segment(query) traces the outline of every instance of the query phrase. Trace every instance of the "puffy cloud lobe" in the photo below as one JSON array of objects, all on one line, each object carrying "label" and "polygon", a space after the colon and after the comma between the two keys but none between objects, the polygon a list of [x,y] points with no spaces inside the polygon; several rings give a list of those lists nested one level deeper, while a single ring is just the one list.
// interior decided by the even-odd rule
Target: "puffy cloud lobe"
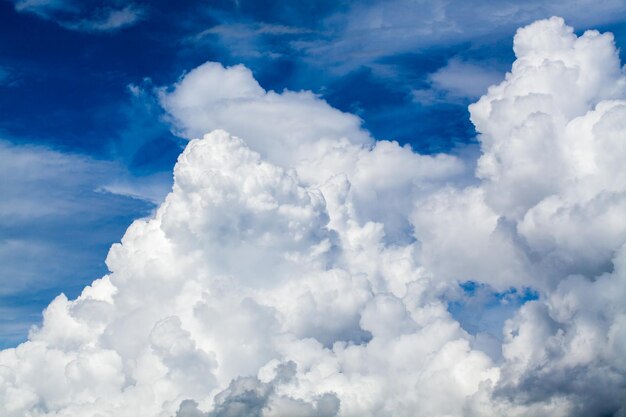
[{"label": "puffy cloud lobe", "polygon": [[504,361],[503,372],[513,376],[496,391],[497,397],[514,398],[523,404],[548,403],[551,398],[563,402],[561,407],[552,410],[553,415],[560,413],[568,416],[603,415],[623,415],[626,410],[624,376],[626,369],[622,354],[626,339],[624,299],[626,278],[624,263],[626,246],[622,246],[617,252],[614,259],[615,272],[603,274],[592,281],[578,275],[573,275],[561,281],[555,291],[548,295],[544,303],[532,302],[523,306],[515,317],[507,322],[504,329],[505,341],[503,348]]},{"label": "puffy cloud lobe", "polygon": [[323,138],[335,140],[345,138],[355,143],[372,143],[373,139],[360,127],[361,121],[356,116],[340,112],[308,91],[279,93],[264,90],[254,78],[250,70],[241,65],[226,68],[218,63],[205,63],[191,71],[182,78],[172,91],[161,90],[161,104],[172,116],[182,135],[189,138],[198,137],[209,131],[223,129],[242,138],[271,162],[290,166],[295,158],[307,157],[307,144],[315,143]]},{"label": "puffy cloud lobe", "polygon": [[626,227],[619,213],[624,212],[624,194],[626,178],[618,160],[624,157],[624,128],[625,102],[618,99],[625,96],[626,83],[611,35],[588,30],[580,38],[557,17],[519,29],[514,44],[517,59],[506,79],[470,107],[471,116],[479,131],[483,154],[479,159],[477,173],[483,180],[487,203],[499,214],[516,221],[519,234],[526,240],[533,256],[543,257],[545,263],[562,270],[554,273],[580,272],[592,275],[606,269],[615,250],[624,242]]},{"label": "puffy cloud lobe", "polygon": [[282,92],[265,91],[256,81],[249,70],[241,65],[225,68],[220,63],[206,63],[188,73],[171,89],[160,89],[160,100],[183,136],[192,138],[216,129],[222,129],[242,138],[267,161],[289,168],[297,168],[298,176],[305,185],[319,186],[337,174],[347,173],[354,190],[350,198],[359,199],[357,215],[361,221],[373,220],[385,223],[386,234],[394,240],[406,240],[410,228],[407,219],[415,195],[425,189],[464,172],[463,164],[457,158],[447,155],[425,156],[414,153],[409,147],[401,147],[397,142],[383,141],[376,142],[360,127],[361,121],[356,116],[338,111],[310,92]]},{"label": "puffy cloud lobe", "polygon": [[[470,110],[483,146],[475,181],[463,177],[464,165],[451,155],[423,156],[389,141],[372,142],[354,117],[336,111],[311,93],[265,92],[245,68],[206,64],[188,74],[160,98],[181,129],[191,133],[222,127],[235,130],[243,139],[218,130],[190,142],[176,164],[174,188],[152,218],[135,221],[107,258],[110,274],[95,282],[74,301],[60,295],[44,312],[44,323],[23,345],[0,352],[0,412],[7,416],[256,416],[587,416],[624,415],[626,323],[624,303],[626,244],[622,205],[626,184],[618,162],[625,159],[623,112],[624,79],[610,36],[590,32],[578,37],[557,17],[522,28],[515,38],[516,61],[503,83],[492,87]],[[527,302],[505,322],[501,336],[485,348],[480,336],[468,333],[447,309],[450,298],[459,296],[458,283],[469,280],[500,291],[531,286],[539,292],[538,299]]]},{"label": "puffy cloud lobe", "polygon": [[[261,287],[268,276],[278,280],[283,264],[293,263],[295,268],[300,268],[309,262],[327,264],[326,258],[332,247],[332,234],[324,228],[328,220],[321,193],[301,187],[293,174],[261,160],[260,156],[246,147],[242,140],[230,138],[224,131],[213,133],[211,140],[192,142],[179,160],[174,172],[175,178],[174,192],[167,198],[163,211],[163,231],[174,241],[186,240],[189,251],[201,249],[215,256],[215,273],[232,275],[238,279],[256,280]],[[224,264],[221,269],[217,262]],[[264,272],[260,276],[259,268]]]}]

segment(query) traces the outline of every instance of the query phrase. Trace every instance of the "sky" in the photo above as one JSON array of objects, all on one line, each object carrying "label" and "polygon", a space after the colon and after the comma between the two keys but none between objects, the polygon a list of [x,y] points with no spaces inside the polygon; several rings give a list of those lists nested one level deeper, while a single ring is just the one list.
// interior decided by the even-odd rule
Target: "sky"
[{"label": "sky", "polygon": [[625,117],[626,7],[623,1],[301,1],[140,1],[0,0],[0,350],[0,415],[220,417],[224,416],[626,416],[626,313],[622,299],[626,278]]}]

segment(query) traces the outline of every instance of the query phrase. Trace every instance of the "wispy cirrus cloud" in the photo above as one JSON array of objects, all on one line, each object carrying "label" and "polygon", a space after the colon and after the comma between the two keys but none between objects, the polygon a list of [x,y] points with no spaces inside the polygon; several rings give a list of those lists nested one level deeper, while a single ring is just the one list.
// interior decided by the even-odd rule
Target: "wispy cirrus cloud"
[{"label": "wispy cirrus cloud", "polygon": [[143,19],[147,12],[145,7],[132,3],[113,2],[107,5],[89,1],[85,2],[80,2],[72,0],[15,0],[15,9],[20,12],[32,13],[44,19],[53,21],[63,27],[72,30],[87,32],[110,32],[134,25]]},{"label": "wispy cirrus cloud", "polygon": [[0,84],[1,84],[5,83],[8,79],[10,75],[10,71],[7,68],[0,66]]},{"label": "wispy cirrus cloud", "polygon": [[[152,203],[144,200],[146,194],[138,190],[143,187],[132,180],[128,173],[116,163],[96,160],[82,155],[63,153],[40,146],[22,145],[0,140],[0,262],[2,266],[0,277],[0,298],[4,312],[0,321],[0,338],[3,344],[13,344],[22,340],[31,325],[39,321],[39,305],[56,293],[60,285],[68,291],[76,291],[85,277],[93,273],[102,273],[104,267],[101,257],[105,255],[108,246],[118,238],[118,234],[136,217],[148,214],[153,207]],[[134,189],[134,198],[124,196],[116,182],[125,182],[127,189]]]},{"label": "wispy cirrus cloud", "polygon": [[313,61],[331,65],[339,72],[349,71],[360,65],[368,65],[382,58],[405,53],[414,53],[422,49],[445,45],[457,45],[467,42],[484,42],[486,35],[492,42],[494,37],[510,36],[521,23],[528,23],[533,20],[558,15],[581,27],[615,22],[626,15],[626,5],[621,0],[609,0],[601,4],[587,0],[545,2],[536,0],[524,2],[510,1],[425,1],[393,0],[385,2],[356,2],[347,9],[330,15],[322,22],[322,30],[328,35],[324,38],[301,42],[296,45]]},{"label": "wispy cirrus cloud", "polygon": [[289,45],[292,40],[315,36],[316,32],[310,28],[268,23],[235,21],[218,24],[186,38],[184,42],[194,44],[212,43],[223,46],[229,55],[236,57],[249,59],[264,58],[276,59],[294,51]]},{"label": "wispy cirrus cloud", "polygon": [[5,66],[0,65],[0,87],[11,87],[16,85],[20,82],[19,77],[15,69],[11,67]]}]

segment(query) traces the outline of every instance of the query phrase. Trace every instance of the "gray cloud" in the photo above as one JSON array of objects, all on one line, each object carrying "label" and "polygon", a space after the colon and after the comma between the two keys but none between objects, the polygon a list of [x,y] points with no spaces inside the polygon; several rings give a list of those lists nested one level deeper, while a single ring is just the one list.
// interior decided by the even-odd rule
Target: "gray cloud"
[{"label": "gray cloud", "polygon": [[335,394],[329,393],[322,394],[310,402],[296,399],[276,393],[278,385],[290,382],[296,374],[296,365],[293,361],[278,365],[275,371],[276,375],[271,381],[265,383],[254,377],[240,377],[232,381],[228,388],[215,396],[215,406],[213,411],[205,413],[198,410],[198,404],[192,400],[183,400],[175,417],[252,417],[275,416],[312,417],[333,417],[338,414],[340,406],[339,400]]}]

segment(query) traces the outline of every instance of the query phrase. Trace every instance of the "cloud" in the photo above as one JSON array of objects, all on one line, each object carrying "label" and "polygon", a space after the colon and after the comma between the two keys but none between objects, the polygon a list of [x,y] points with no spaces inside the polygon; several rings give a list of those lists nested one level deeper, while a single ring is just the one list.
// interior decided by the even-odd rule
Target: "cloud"
[{"label": "cloud", "polygon": [[12,66],[0,65],[0,88],[13,88],[19,86],[22,82],[22,73]]},{"label": "cloud", "polygon": [[112,32],[135,24],[145,17],[146,10],[133,3],[121,5],[115,2],[110,6],[102,6],[97,2],[78,2],[71,0],[14,0],[16,11],[32,13],[44,19],[53,21],[67,29],[85,32]]},{"label": "cloud", "polygon": [[599,273],[608,266],[612,254],[624,239],[624,225],[615,214],[623,209],[624,176],[615,158],[622,153],[623,146],[620,140],[624,127],[620,120],[624,113],[625,80],[612,35],[589,31],[579,37],[557,17],[518,30],[514,45],[517,59],[507,79],[470,107],[471,118],[480,134],[483,153],[478,162],[477,175],[482,178],[488,204],[504,216],[517,222],[517,230],[535,252],[553,257],[549,262],[559,263],[564,269],[579,261],[571,272],[590,267],[589,274]]},{"label": "cloud", "polygon": [[10,80],[11,75],[11,71],[7,68],[2,66],[0,66],[0,85],[4,85],[8,83]]},{"label": "cloud", "polygon": [[[424,156],[391,141],[373,141],[355,116],[340,112],[309,92],[265,92],[245,67],[207,63],[184,75],[173,87],[161,89],[160,98],[177,130],[191,139],[175,165],[173,188],[152,217],[135,221],[107,256],[108,274],[92,283],[73,301],[61,294],[45,309],[42,327],[32,331],[28,342],[0,352],[0,411],[2,415],[207,416],[238,415],[287,416],[583,416],[621,415],[626,413],[623,351],[626,344],[625,274],[626,228],[622,218],[626,178],[622,173],[626,81],[610,34],[589,31],[578,37],[560,18],[550,18],[519,29],[514,41],[516,60],[507,76],[469,108],[482,149],[474,178],[461,160],[449,155]],[[457,320],[454,304],[461,302],[485,316],[496,314],[489,329],[471,329],[471,320]],[[514,293],[533,296],[509,299],[515,306],[496,313],[488,303]],[[469,280],[480,290],[480,297],[466,289]],[[501,326],[502,333],[485,341],[486,334]]]},{"label": "cloud", "polygon": [[340,73],[349,72],[360,66],[376,65],[385,58],[400,54],[415,53],[426,48],[443,45],[460,45],[467,42],[482,42],[486,36],[490,38],[507,36],[521,24],[555,15],[562,16],[577,25],[585,27],[619,21],[626,11],[624,4],[618,0],[604,2],[598,5],[587,0],[545,2],[536,0],[523,2],[509,1],[484,1],[462,2],[393,0],[384,2],[358,2],[324,19],[322,31],[333,34],[320,39],[305,39],[293,45],[304,53],[313,64],[320,63]]},{"label": "cloud", "polygon": [[431,89],[414,90],[412,93],[415,100],[423,104],[429,104],[433,102],[448,102],[461,99],[474,99],[478,98],[486,91],[488,87],[497,83],[502,80],[504,74],[494,69],[491,69],[478,63],[466,62],[456,59],[451,59],[446,65],[428,76]]},{"label": "cloud", "polygon": [[[218,63],[205,63],[186,74],[171,91],[161,90],[161,104],[170,113],[181,135],[188,138],[196,137],[215,129],[224,129],[245,139],[272,161],[289,164],[291,159],[303,157],[298,152],[304,151],[305,145],[316,143],[320,138],[345,139],[355,143],[372,143],[373,139],[361,127],[361,120],[355,116],[335,109],[309,91],[278,93],[264,90],[253,77],[251,71],[242,65],[226,68]],[[243,113],[247,115],[245,120],[240,120]]]},{"label": "cloud", "polygon": [[15,6],[16,10],[21,11],[31,11],[40,15],[41,16],[47,16],[47,13],[57,10],[62,10],[68,8],[72,8],[68,5],[72,4],[64,0],[15,0]]},{"label": "cloud", "polygon": [[[205,132],[220,128],[242,138],[268,161],[287,167],[297,168],[300,179],[307,185],[320,185],[339,173],[348,173],[351,183],[356,185],[353,197],[360,200],[356,215],[366,220],[379,220],[384,217],[388,219],[385,225],[388,236],[406,235],[409,228],[406,214],[410,211],[413,195],[463,173],[464,167],[461,161],[449,155],[424,156],[415,153],[407,146],[401,147],[397,142],[383,141],[376,142],[361,126],[361,120],[356,116],[337,110],[310,91],[291,92],[287,90],[281,93],[266,91],[258,84],[248,69],[240,65],[226,68],[218,63],[206,63],[188,73],[171,89],[160,89],[161,104],[169,113],[178,134],[189,138],[201,136]],[[397,195],[400,189],[410,190],[406,195]],[[420,187],[412,188],[411,184],[420,182]]]},{"label": "cloud", "polygon": [[223,47],[227,53],[240,58],[249,59],[266,58],[275,59],[283,57],[287,51],[291,52],[288,41],[316,35],[314,30],[301,27],[267,23],[260,23],[228,22],[213,26],[187,38],[186,43],[200,44],[213,41]]},{"label": "cloud", "polygon": [[192,400],[183,401],[175,417],[225,417],[248,416],[252,417],[271,416],[330,417],[336,416],[339,410],[339,401],[334,393],[326,393],[309,402],[298,400],[275,393],[282,383],[289,382],[296,373],[296,365],[293,361],[277,365],[274,378],[268,382],[264,382],[255,377],[240,377],[232,381],[227,389],[217,394],[215,398],[216,405],[213,411],[204,413],[198,410],[198,404]]},{"label": "cloud", "polygon": [[135,24],[143,18],[145,11],[133,5],[129,5],[119,9],[105,9],[98,12],[91,17],[76,21],[64,23],[61,25],[69,29],[87,32],[105,32],[118,30]]}]

